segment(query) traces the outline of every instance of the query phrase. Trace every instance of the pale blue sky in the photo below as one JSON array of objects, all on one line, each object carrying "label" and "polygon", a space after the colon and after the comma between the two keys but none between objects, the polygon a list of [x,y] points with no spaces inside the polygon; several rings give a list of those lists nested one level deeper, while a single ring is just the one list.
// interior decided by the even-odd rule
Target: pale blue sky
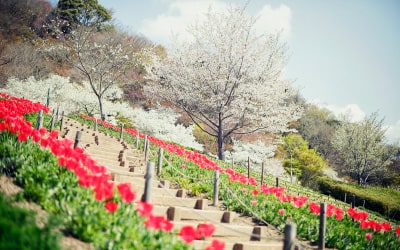
[{"label": "pale blue sky", "polygon": [[[301,93],[307,100],[327,107],[336,113],[351,109],[355,119],[360,119],[363,115],[378,111],[381,118],[385,117],[385,124],[390,127],[387,134],[391,140],[400,139],[400,1],[396,0],[286,0],[250,0],[247,8],[248,14],[260,16],[259,24],[266,29],[283,28],[285,37],[288,41],[290,58],[285,74],[288,78],[296,79],[294,86],[299,87]],[[193,21],[192,16],[200,17],[210,4],[217,9],[232,4],[244,5],[244,0],[106,0],[97,0],[101,5],[114,11],[113,16],[118,23],[126,27],[130,32],[144,35],[153,42],[168,45],[171,31],[175,33],[183,33],[188,24]]]}]

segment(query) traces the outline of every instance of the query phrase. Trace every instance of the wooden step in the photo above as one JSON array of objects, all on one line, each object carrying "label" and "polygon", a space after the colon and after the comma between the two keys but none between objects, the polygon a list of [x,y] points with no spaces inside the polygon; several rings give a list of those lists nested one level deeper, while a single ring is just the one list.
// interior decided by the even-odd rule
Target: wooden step
[{"label": "wooden step", "polygon": [[[225,242],[225,250],[267,250],[265,249],[272,250],[282,250],[283,248],[283,241],[271,240],[271,242],[264,242],[244,241],[240,241],[236,242],[234,241],[225,241],[222,239],[220,240]],[[196,250],[203,250],[207,247],[211,245],[211,240],[207,239],[209,240],[196,240],[190,243],[189,245],[193,247]]]},{"label": "wooden step", "polygon": [[[279,237],[273,236],[268,235],[269,230],[270,229],[264,226],[246,225],[242,225],[227,223],[213,223],[215,230],[212,236],[214,238],[225,240],[248,241],[263,242],[267,242],[273,239],[279,241],[284,237]],[[209,223],[206,221],[201,222],[197,221],[173,221],[174,229],[180,230],[184,226],[190,225],[196,228],[200,223]]]},{"label": "wooden step", "polygon": [[[159,194],[159,192],[156,194],[152,194],[149,202],[153,204],[153,205],[164,206],[185,207],[183,208],[197,209],[204,210],[208,208],[209,204],[209,200],[205,199],[187,198],[185,198],[163,194]],[[139,192],[137,193],[141,196],[144,192]]]},{"label": "wooden step", "polygon": [[210,221],[211,223],[216,222],[231,223],[237,215],[235,212],[228,211],[210,210],[203,210],[193,209],[181,207],[175,207],[161,206],[155,205],[153,210],[154,214],[166,216],[169,220],[174,221]]}]

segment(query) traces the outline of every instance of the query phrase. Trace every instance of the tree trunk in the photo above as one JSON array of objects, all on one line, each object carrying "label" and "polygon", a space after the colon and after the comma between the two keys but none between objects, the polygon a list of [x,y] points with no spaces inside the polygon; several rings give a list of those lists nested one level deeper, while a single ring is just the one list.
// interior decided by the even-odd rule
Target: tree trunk
[{"label": "tree trunk", "polygon": [[219,116],[218,133],[217,144],[218,142],[218,159],[221,160],[225,160],[224,149],[224,137],[223,132],[222,119],[222,115],[220,112]]},{"label": "tree trunk", "polygon": [[98,97],[99,107],[100,116],[102,121],[105,121],[105,115],[103,111],[102,96],[96,96]]}]

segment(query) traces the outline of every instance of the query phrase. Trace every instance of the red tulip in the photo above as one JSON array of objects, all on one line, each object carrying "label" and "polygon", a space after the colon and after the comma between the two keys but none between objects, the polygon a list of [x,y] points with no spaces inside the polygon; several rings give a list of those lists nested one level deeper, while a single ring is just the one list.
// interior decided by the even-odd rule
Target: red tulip
[{"label": "red tulip", "polygon": [[193,227],[189,225],[188,226],[184,226],[180,229],[179,234],[179,235],[182,239],[184,242],[188,243],[192,242],[192,241],[197,239],[197,230]]},{"label": "red tulip", "polygon": [[122,201],[126,203],[128,203],[132,202],[135,198],[135,194],[136,193],[132,192],[131,187],[129,183],[121,183],[117,185],[117,188],[121,196]]},{"label": "red tulip", "polygon": [[118,207],[118,203],[114,202],[105,202],[105,208],[106,208],[108,212],[112,213],[115,212]]},{"label": "red tulip", "polygon": [[225,242],[218,240],[214,240],[210,243],[212,244],[204,249],[206,250],[221,250],[225,249]]},{"label": "red tulip", "polygon": [[138,212],[140,216],[145,217],[149,216],[152,212],[153,208],[153,204],[146,202],[139,202],[137,205],[136,211]]}]

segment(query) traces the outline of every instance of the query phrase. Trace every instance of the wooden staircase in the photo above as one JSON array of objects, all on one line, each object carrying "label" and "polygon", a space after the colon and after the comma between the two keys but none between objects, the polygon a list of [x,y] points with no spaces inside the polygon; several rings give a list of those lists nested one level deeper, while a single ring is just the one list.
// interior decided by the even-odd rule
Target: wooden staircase
[{"label": "wooden staircase", "polygon": [[[187,225],[196,226],[201,223],[211,223],[215,225],[216,229],[212,237],[204,240],[196,240],[190,244],[195,249],[203,249],[211,244],[212,239],[218,239],[225,242],[225,249],[240,250],[283,249],[283,235],[274,228],[266,226],[261,226],[253,223],[251,218],[245,217],[231,211],[225,211],[220,208],[211,205],[212,202],[206,199],[188,197],[185,190],[172,188],[168,181],[155,179],[152,184],[151,198],[151,202],[154,206],[153,213],[157,215],[163,215],[173,222],[175,230]],[[61,133],[62,137],[68,138],[74,142],[77,131],[81,131],[80,141],[78,146],[82,148],[100,164],[106,166],[107,170],[111,173],[115,182],[129,182],[136,191],[139,198],[143,194],[145,183],[145,173],[146,165],[143,152],[122,141],[118,138],[114,138],[101,132],[95,131],[90,127],[69,118],[64,118],[64,127]]]}]

